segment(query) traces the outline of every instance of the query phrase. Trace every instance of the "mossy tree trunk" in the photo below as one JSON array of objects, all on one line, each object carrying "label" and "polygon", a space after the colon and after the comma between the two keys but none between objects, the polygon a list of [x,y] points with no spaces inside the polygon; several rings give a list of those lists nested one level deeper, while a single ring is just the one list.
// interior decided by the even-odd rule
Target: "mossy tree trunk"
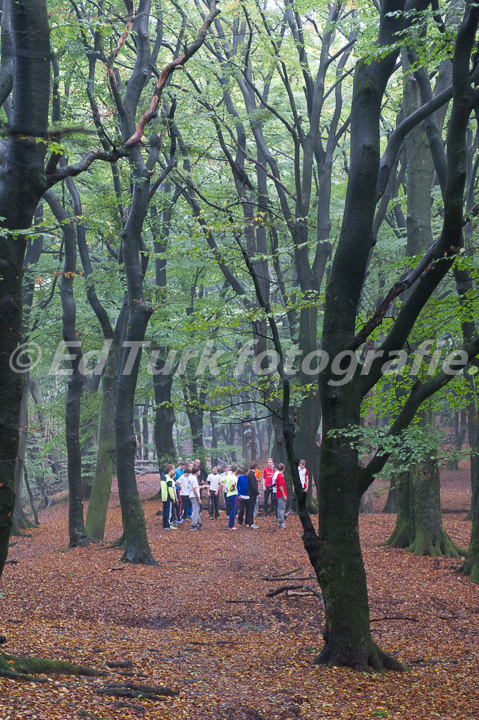
[{"label": "mossy tree trunk", "polygon": [[319,554],[316,559],[315,570],[324,596],[326,628],[324,635],[325,644],[315,663],[331,666],[347,666],[364,671],[371,667],[378,671],[389,669],[404,669],[403,664],[378,648],[371,635],[366,577],[359,539],[359,508],[365,485],[359,464],[358,454],[346,436],[332,437],[329,432],[360,424],[361,399],[358,384],[353,381],[343,386],[335,388],[323,382],[321,390],[323,415],[323,438],[319,479],[319,509],[318,528]]},{"label": "mossy tree trunk", "polygon": [[[436,457],[432,457],[415,464],[411,470],[401,473],[397,481],[398,507],[396,526],[391,536],[384,544],[393,547],[403,548],[419,556],[428,555],[435,557],[458,557],[465,552],[452,542],[443,526],[440,490],[440,474]],[[426,410],[423,414],[422,425],[431,424],[432,420],[432,413]]]},{"label": "mossy tree trunk", "polygon": [[471,489],[472,493],[470,517],[471,523],[471,534],[469,547],[463,564],[460,570],[461,574],[468,575],[472,583],[479,583],[479,428],[477,398],[474,385],[474,400],[469,404],[468,421],[468,433],[470,449],[471,463]]},{"label": "mossy tree trunk", "polygon": [[[376,325],[370,323],[356,335],[356,322],[364,284],[375,239],[372,231],[377,202],[385,188],[395,155],[380,163],[379,121],[383,94],[397,59],[397,51],[392,51],[369,65],[360,61],[355,72],[351,117],[350,169],[343,222],[326,292],[322,348],[331,360],[320,375],[323,430],[319,483],[319,526],[316,541],[301,510],[300,515],[305,531],[303,539],[324,595],[326,623],[325,645],[316,662],[332,665],[345,665],[360,669],[400,669],[403,665],[376,646],[370,632],[367,590],[358,532],[358,511],[361,496],[384,465],[388,454],[381,452],[372,458],[367,467],[360,469],[354,443],[348,439],[348,429],[360,426],[360,409],[363,400],[382,376],[383,358],[374,359],[364,376],[357,370],[348,378],[332,371],[332,361],[342,353],[350,357],[367,339]],[[433,263],[426,265],[428,272],[420,272],[420,264],[410,280],[413,289],[402,305],[381,347],[382,352],[395,351],[404,346],[426,303],[451,266],[456,249],[461,246],[464,185],[463,156],[468,117],[473,108],[470,85],[460,70],[467,76],[479,15],[478,8],[469,7],[458,33],[455,50],[455,94],[449,129],[448,158],[450,180],[444,198],[445,209],[443,230],[434,247]],[[410,424],[421,404],[451,378],[440,372],[427,382],[415,382],[391,426],[391,434],[397,436]],[[402,30],[401,3],[387,2],[382,5],[378,45],[388,44]],[[476,342],[468,349],[471,356],[477,352]]]},{"label": "mossy tree trunk", "polygon": [[412,487],[411,472],[402,472],[396,479],[397,503],[397,515],[395,528],[391,536],[384,544],[390,546],[404,549],[408,547],[414,537],[414,507],[411,498]]},{"label": "mossy tree trunk", "polygon": [[115,467],[116,448],[115,429],[116,399],[116,388],[120,348],[120,343],[122,335],[122,321],[126,316],[126,312],[122,311],[116,326],[114,335],[109,350],[102,379],[102,396],[98,448],[95,471],[87,513],[85,526],[88,536],[97,540],[103,540],[108,506],[111,490],[111,485]]},{"label": "mossy tree trunk", "polygon": [[412,501],[414,509],[414,534],[408,547],[407,551],[419,556],[428,555],[434,557],[451,557],[456,558],[465,553],[451,541],[443,525],[442,516],[440,490],[440,478],[438,464],[434,459],[429,461],[423,461],[416,466],[412,478]]},{"label": "mossy tree trunk", "polygon": [[[358,525],[360,498],[384,466],[391,453],[381,447],[364,468],[360,466],[356,444],[363,400],[383,376],[383,356],[396,358],[398,349],[406,345],[425,305],[452,265],[462,240],[464,180],[463,155],[468,118],[475,106],[469,73],[479,19],[479,8],[467,5],[455,46],[454,99],[449,128],[448,159],[449,181],[444,201],[445,209],[442,233],[430,253],[426,254],[405,281],[392,288],[377,314],[357,332],[356,326],[364,286],[375,241],[373,227],[377,204],[385,189],[402,140],[409,123],[400,126],[393,146],[388,146],[381,164],[379,122],[386,85],[396,65],[398,52],[384,50],[395,44],[404,26],[404,3],[386,0],[381,6],[378,46],[385,51],[373,63],[359,62],[355,71],[351,117],[350,168],[343,221],[326,291],[322,346],[329,360],[320,376],[323,434],[319,480],[319,525],[316,534],[307,507],[307,498],[300,483],[294,446],[294,429],[290,414],[290,384],[286,375],[279,332],[268,302],[261,302],[269,321],[276,353],[282,358],[278,370],[283,392],[282,415],[283,438],[297,498],[304,545],[323,592],[326,618],[325,644],[316,661],[329,666],[344,665],[363,671],[405,668],[400,662],[377,646],[371,636],[366,579],[360,546]],[[442,370],[426,381],[413,383],[391,426],[389,435],[396,438],[410,425],[422,403],[450,381],[451,376]],[[381,322],[396,296],[415,285],[392,321],[381,348],[367,367],[359,365],[356,353]],[[246,253],[242,255],[254,281],[257,297],[262,298],[259,286]],[[479,352],[479,337],[467,349],[468,361]],[[413,118],[417,124],[422,118],[422,111],[433,112],[436,108],[434,101]],[[349,366],[345,370],[339,361],[345,359]]]}]

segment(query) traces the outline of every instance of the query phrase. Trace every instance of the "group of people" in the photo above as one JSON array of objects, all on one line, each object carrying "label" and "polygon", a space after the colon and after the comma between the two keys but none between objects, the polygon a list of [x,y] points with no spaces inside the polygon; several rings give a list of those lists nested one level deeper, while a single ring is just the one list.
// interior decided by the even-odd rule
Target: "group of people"
[{"label": "group of people", "polygon": [[[220,518],[220,489],[223,494],[225,511],[228,516],[228,529],[235,531],[240,526],[252,529],[258,529],[255,519],[259,509],[260,483],[263,482],[264,498],[264,516],[274,515],[273,520],[278,522],[279,527],[286,529],[285,517],[288,496],[284,475],[284,463],[274,463],[272,458],[268,458],[267,464],[262,473],[254,462],[247,467],[241,468],[235,465],[228,466],[224,465],[220,474],[217,466],[213,466],[208,474],[199,459],[189,463],[182,461],[177,468],[172,464],[166,463],[161,474],[160,492],[163,503],[163,529],[172,530],[182,523],[191,521],[191,530],[200,530],[203,526],[201,521],[202,491],[207,490],[209,519],[214,520]],[[308,491],[309,477],[304,460],[301,460],[298,469],[303,490]],[[290,513],[295,511],[295,493],[293,492]]]}]

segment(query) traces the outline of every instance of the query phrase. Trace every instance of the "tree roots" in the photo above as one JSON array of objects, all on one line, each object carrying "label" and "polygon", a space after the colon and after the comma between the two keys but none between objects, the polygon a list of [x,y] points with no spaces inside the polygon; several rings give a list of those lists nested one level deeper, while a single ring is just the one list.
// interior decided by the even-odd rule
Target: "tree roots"
[{"label": "tree roots", "polygon": [[371,640],[367,645],[362,647],[340,646],[334,647],[332,643],[327,642],[318,656],[314,659],[314,664],[332,667],[340,666],[345,667],[349,667],[357,671],[366,672],[405,671],[409,668],[391,655],[383,651]]},{"label": "tree roots", "polygon": [[23,680],[33,682],[44,682],[46,678],[36,678],[35,675],[40,674],[55,674],[97,676],[106,674],[92,668],[64,661],[52,660],[33,657],[15,657],[0,651],[0,677],[5,677],[18,680]]}]

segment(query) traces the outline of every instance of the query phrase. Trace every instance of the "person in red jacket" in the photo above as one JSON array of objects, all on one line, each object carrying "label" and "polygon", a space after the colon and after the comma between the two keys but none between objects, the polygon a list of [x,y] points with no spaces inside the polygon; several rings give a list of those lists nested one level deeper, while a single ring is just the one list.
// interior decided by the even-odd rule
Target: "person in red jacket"
[{"label": "person in red jacket", "polygon": [[277,505],[277,519],[279,527],[286,529],[285,518],[285,513],[287,497],[287,491],[284,476],[285,465],[283,463],[279,463],[276,467],[278,472],[276,479]]},{"label": "person in red jacket", "polygon": [[269,515],[268,504],[271,499],[271,511],[274,511],[273,504],[273,499],[272,495],[273,489],[273,476],[275,471],[273,462],[272,458],[268,458],[267,465],[264,469],[263,474],[264,505],[264,515],[267,516]]}]

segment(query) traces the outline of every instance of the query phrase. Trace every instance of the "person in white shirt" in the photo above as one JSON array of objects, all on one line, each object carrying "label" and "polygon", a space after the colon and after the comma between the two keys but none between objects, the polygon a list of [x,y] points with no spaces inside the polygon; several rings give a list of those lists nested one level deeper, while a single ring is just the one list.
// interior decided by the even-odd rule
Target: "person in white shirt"
[{"label": "person in white shirt", "polygon": [[[309,474],[306,468],[306,462],[303,458],[299,461],[298,472],[303,490],[307,492],[309,485]],[[293,487],[291,506],[291,510],[287,514],[291,513],[296,511],[296,494]]]},{"label": "person in white shirt", "polygon": [[200,482],[200,475],[201,471],[198,469],[193,468],[193,469],[189,476],[189,498],[192,509],[191,522],[192,524],[191,529],[200,530],[203,526],[200,518],[201,516],[201,490],[208,487],[206,483],[202,484]]},{"label": "person in white shirt", "polygon": [[180,503],[180,519],[185,521],[189,518],[187,518],[188,508],[190,503],[189,498],[189,474],[186,470],[178,479],[179,483]]},{"label": "person in white shirt", "polygon": [[200,469],[191,471],[188,479],[189,481],[189,498],[192,507],[191,528],[193,530],[198,530],[202,528],[201,519],[200,521],[201,503],[200,492],[198,478],[200,473]]},{"label": "person in white shirt", "polygon": [[221,476],[217,472],[217,467],[213,466],[210,473],[207,478],[207,483],[209,487],[209,519],[219,519],[219,491]]}]

